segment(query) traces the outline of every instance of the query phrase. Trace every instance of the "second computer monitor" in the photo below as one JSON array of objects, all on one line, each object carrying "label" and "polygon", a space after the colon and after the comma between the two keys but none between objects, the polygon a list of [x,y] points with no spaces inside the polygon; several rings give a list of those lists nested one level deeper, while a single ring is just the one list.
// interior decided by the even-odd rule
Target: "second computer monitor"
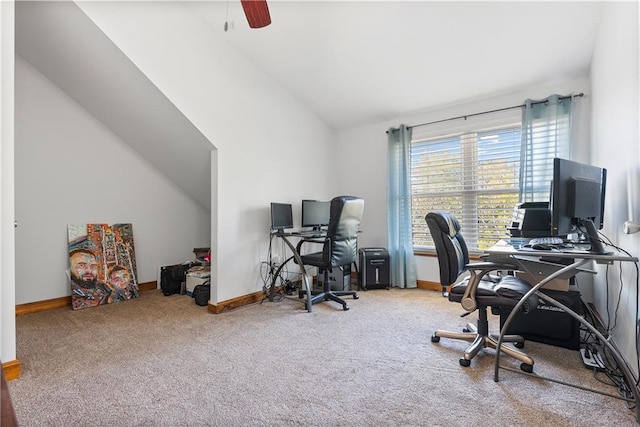
[{"label": "second computer monitor", "polygon": [[312,227],[317,230],[321,229],[324,226],[328,226],[330,217],[330,209],[331,201],[306,200],[302,200],[302,227]]},{"label": "second computer monitor", "polygon": [[276,230],[283,231],[284,229],[288,229],[293,228],[293,224],[292,205],[287,203],[280,203],[272,202],[270,206],[271,214],[271,229]]}]

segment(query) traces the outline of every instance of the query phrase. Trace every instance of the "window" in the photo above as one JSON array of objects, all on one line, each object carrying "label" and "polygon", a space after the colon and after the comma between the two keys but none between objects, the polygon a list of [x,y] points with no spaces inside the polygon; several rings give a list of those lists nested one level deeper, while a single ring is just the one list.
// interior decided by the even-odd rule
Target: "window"
[{"label": "window", "polygon": [[427,212],[437,210],[449,211],[460,220],[466,241],[471,251],[487,248],[504,236],[511,219],[514,206],[519,202],[519,182],[521,131],[521,109],[485,114],[471,118],[461,119],[422,128],[413,128],[411,163],[413,242],[415,247],[434,247],[424,218]]},{"label": "window", "polygon": [[548,201],[552,171],[552,161],[554,157],[570,158],[573,97],[583,96],[579,94],[571,96],[553,95],[542,101],[527,100],[523,106],[508,108],[412,127],[411,158],[412,225],[414,248],[428,248],[434,246],[424,218],[429,211],[442,210],[454,214],[459,220],[470,251],[482,251],[506,236],[515,205],[523,201]]}]

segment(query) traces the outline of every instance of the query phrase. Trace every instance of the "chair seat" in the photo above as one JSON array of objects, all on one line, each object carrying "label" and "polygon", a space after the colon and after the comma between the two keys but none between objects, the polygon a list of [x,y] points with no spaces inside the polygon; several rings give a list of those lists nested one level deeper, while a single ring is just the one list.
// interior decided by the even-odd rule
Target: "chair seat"
[{"label": "chair seat", "polygon": [[[488,281],[482,280],[479,284],[475,296],[476,302],[479,307],[501,306],[502,307],[514,307],[531,288],[531,285],[523,280],[514,276],[505,276],[498,282]],[[461,302],[464,293],[468,284],[468,279],[466,279],[452,286],[448,297],[451,302]],[[527,312],[538,305],[538,300],[534,293],[523,305],[523,311]]]},{"label": "chair seat", "polygon": [[300,256],[301,260],[302,260],[303,264],[307,265],[318,266],[323,266],[327,263],[324,260],[323,256],[323,252],[314,252],[316,253],[305,254]]}]

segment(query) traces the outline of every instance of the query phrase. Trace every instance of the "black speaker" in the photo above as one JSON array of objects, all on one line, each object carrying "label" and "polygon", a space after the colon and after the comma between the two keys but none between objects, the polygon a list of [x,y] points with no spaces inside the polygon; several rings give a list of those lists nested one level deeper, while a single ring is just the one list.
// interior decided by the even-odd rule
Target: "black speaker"
[{"label": "black speaker", "polygon": [[[559,308],[551,305],[539,298],[539,302],[537,308],[528,313],[518,312],[512,320],[506,333],[520,335],[529,340],[579,351],[580,345],[580,337],[579,322]],[[582,308],[579,291],[557,291],[541,289],[541,292],[549,296],[572,310],[582,316]],[[512,310],[500,309],[500,327],[502,328]]]}]

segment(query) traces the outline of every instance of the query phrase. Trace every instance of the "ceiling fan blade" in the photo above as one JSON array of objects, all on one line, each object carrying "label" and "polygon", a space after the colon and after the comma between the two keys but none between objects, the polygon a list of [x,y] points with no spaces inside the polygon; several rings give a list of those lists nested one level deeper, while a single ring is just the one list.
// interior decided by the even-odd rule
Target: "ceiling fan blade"
[{"label": "ceiling fan blade", "polygon": [[268,7],[266,0],[241,0],[241,3],[248,22],[251,28],[261,28],[270,24],[271,20]]}]

